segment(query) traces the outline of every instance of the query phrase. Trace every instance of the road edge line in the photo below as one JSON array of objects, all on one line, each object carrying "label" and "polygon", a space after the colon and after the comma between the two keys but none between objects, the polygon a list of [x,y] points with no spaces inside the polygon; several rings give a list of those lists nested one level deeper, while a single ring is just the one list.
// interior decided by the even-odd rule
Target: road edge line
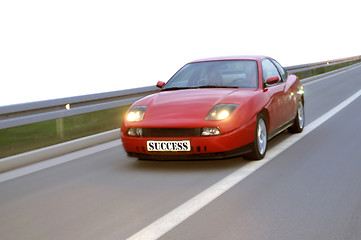
[{"label": "road edge line", "polygon": [[77,139],[65,142],[47,147],[38,149],[20,154],[0,159],[0,173],[2,173],[33,164],[53,158],[66,154],[97,145],[121,138],[120,137],[120,129],[115,129],[109,131],[100,133]]}]

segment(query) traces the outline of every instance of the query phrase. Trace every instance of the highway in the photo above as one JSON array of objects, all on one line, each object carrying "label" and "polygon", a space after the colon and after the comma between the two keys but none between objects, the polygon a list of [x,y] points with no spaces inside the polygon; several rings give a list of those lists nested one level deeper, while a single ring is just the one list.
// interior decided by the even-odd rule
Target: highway
[{"label": "highway", "polygon": [[[358,95],[335,111],[337,106],[361,90],[361,64],[347,70],[311,81],[304,84],[306,121],[305,133],[295,135],[284,132],[270,141],[267,156],[277,151],[276,155],[254,163],[260,165],[204,205],[198,203],[203,201],[201,193],[208,188],[211,195],[214,188],[228,176],[240,170],[247,171],[252,164],[240,157],[231,159],[206,161],[139,161],[133,158],[128,158],[122,148],[120,139],[106,145],[100,151],[80,150],[86,153],[73,160],[0,183],[0,240],[21,239],[126,239],[133,236],[133,239],[248,239],[304,240],[309,239],[338,239],[357,240],[361,239],[361,106],[361,99]],[[182,216],[174,216],[174,222],[165,221],[163,217],[178,208]],[[193,198],[199,208],[192,212],[185,203]],[[329,112],[333,113],[318,125],[312,124]],[[287,144],[293,136],[298,136],[297,141]],[[157,220],[157,227],[148,227]]]}]

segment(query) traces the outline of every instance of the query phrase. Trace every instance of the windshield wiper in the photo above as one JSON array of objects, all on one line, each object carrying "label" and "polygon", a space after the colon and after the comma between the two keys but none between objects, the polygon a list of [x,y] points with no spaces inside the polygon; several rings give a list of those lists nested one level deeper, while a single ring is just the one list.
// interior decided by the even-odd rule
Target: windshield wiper
[{"label": "windshield wiper", "polygon": [[238,88],[235,86],[226,86],[212,85],[204,85],[202,86],[198,86],[198,88]]},{"label": "windshield wiper", "polygon": [[176,90],[189,89],[193,89],[196,87],[169,87],[171,88],[167,88],[160,90],[163,91],[167,91]]},{"label": "windshield wiper", "polygon": [[179,90],[188,89],[205,88],[239,88],[235,86],[227,86],[211,85],[201,85],[203,86],[191,87],[173,87],[161,89],[161,91],[166,91]]}]

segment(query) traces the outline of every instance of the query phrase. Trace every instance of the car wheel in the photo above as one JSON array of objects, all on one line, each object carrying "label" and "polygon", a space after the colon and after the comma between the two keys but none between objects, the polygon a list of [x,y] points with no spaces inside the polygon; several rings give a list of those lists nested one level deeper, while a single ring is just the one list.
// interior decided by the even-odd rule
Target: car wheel
[{"label": "car wheel", "polygon": [[292,126],[288,128],[288,131],[291,133],[300,133],[302,132],[304,127],[305,121],[304,105],[302,101],[299,101],[298,108],[294,122]]},{"label": "car wheel", "polygon": [[259,160],[263,159],[267,151],[268,139],[267,127],[265,117],[261,113],[257,118],[255,134],[254,142],[251,145],[251,151],[249,154],[245,155],[245,158],[251,160]]}]

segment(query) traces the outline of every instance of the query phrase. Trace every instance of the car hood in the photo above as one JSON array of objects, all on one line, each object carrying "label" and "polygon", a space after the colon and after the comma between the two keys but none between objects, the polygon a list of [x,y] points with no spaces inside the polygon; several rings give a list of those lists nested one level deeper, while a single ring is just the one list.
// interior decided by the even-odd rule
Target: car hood
[{"label": "car hood", "polygon": [[215,105],[222,103],[233,103],[242,105],[255,93],[255,89],[223,88],[212,88],[208,89],[191,89],[171,91],[162,91],[158,93],[150,95],[136,102],[135,105],[140,106],[148,106],[143,120],[138,123],[145,127],[197,127],[204,126],[206,116]]}]

